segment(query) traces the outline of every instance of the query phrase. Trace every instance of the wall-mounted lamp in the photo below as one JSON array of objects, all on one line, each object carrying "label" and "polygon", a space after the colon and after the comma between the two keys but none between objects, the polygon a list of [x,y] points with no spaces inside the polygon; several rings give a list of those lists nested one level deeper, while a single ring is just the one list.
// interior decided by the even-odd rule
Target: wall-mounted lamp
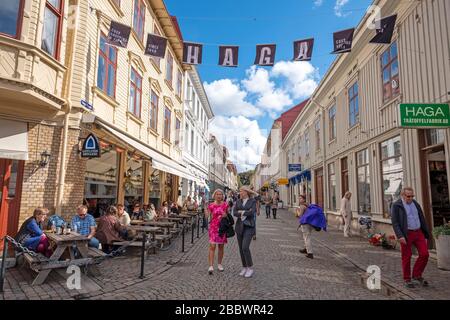
[{"label": "wall-mounted lamp", "polygon": [[51,157],[51,155],[46,149],[45,151],[41,153],[41,159],[39,163],[40,167],[42,167],[42,168],[47,166]]}]

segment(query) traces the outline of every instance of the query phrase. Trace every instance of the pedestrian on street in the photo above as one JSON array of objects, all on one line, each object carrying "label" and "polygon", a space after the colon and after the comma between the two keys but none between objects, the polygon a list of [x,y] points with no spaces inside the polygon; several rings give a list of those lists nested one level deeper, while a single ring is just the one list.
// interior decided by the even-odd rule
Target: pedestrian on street
[{"label": "pedestrian on street", "polygon": [[264,204],[265,205],[266,219],[268,219],[270,218],[271,206],[271,199],[268,193],[269,192],[265,192],[263,197],[262,200],[262,201]]},{"label": "pedestrian on street", "polygon": [[341,201],[340,213],[343,219],[344,223],[344,237],[350,237],[351,235],[351,229],[352,215],[350,199],[352,195],[351,191],[347,191]]},{"label": "pedestrian on street", "polygon": [[235,230],[238,242],[240,256],[242,261],[243,268],[239,275],[249,278],[253,275],[254,271],[252,268],[253,264],[252,258],[250,250],[250,246],[255,230],[256,199],[250,197],[253,195],[258,195],[247,186],[240,187],[240,198],[237,202],[233,210],[233,215],[238,218],[235,226]]},{"label": "pedestrian on street", "polygon": [[277,219],[276,218],[277,211],[279,198],[277,192],[274,192],[272,199],[272,211],[273,219]]},{"label": "pedestrian on street", "polygon": [[[421,206],[418,202],[414,200],[414,190],[410,187],[404,187],[401,192],[401,198],[394,203],[391,209],[391,218],[394,231],[401,245],[402,266],[403,276],[405,282],[405,286],[409,288],[413,288],[417,285],[424,286],[428,286],[428,282],[422,276],[427,264],[429,256],[428,247],[428,241],[430,235]],[[411,266],[412,248],[413,244],[417,249],[419,256],[414,266],[411,280]]]},{"label": "pedestrian on street", "polygon": [[[300,249],[299,252],[303,254],[306,254],[306,257],[313,259],[313,251],[311,243],[311,235],[313,230],[314,230],[312,226],[308,224],[304,224],[306,225],[299,225],[299,226],[301,230],[304,242],[304,249]],[[306,200],[306,196],[302,195],[299,195],[299,206],[296,210],[296,215],[299,219],[299,222],[306,211],[308,207],[308,204]]]},{"label": "pedestrian on street", "polygon": [[214,258],[215,254],[216,246],[218,246],[218,269],[220,272],[224,271],[222,264],[224,253],[224,246],[227,242],[226,234],[219,235],[219,231],[221,219],[227,217],[228,204],[224,201],[225,195],[221,189],[214,190],[213,196],[214,202],[208,206],[207,215],[211,217],[209,231],[208,229],[209,239],[209,254],[208,258],[209,266],[208,272],[210,275],[213,274],[214,268]]}]

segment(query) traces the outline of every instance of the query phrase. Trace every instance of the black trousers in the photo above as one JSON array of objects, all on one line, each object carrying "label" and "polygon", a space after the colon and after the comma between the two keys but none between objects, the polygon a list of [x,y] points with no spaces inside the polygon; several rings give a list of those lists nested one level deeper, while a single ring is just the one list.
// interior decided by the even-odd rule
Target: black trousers
[{"label": "black trousers", "polygon": [[272,210],[273,218],[276,219],[277,209],[278,208],[272,208]]},{"label": "black trousers", "polygon": [[270,215],[271,207],[268,205],[265,206],[266,213],[266,217],[269,218],[270,218]]},{"label": "black trousers", "polygon": [[255,228],[249,228],[244,226],[243,231],[242,233],[236,233],[237,239],[238,241],[239,251],[243,267],[252,267],[253,263],[251,254],[250,250],[250,246],[252,239],[255,234]]}]

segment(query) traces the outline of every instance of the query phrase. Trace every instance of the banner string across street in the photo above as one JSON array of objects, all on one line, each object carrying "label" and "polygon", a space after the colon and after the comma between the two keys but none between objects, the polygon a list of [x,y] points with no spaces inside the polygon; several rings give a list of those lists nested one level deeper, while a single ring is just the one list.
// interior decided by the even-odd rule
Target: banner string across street
[{"label": "banner string across street", "polygon": [[[391,42],[397,18],[397,15],[394,15],[374,21],[376,34],[370,41],[370,43],[377,44],[390,44]],[[108,44],[116,46],[126,48],[128,43],[131,27],[112,20],[110,27],[108,38]],[[351,53],[355,28],[351,28],[333,33],[333,41],[334,49],[331,54]],[[274,66],[276,57],[277,44],[258,44],[256,47],[256,53],[254,64],[258,66]],[[218,45],[219,53],[218,65],[225,67],[237,67],[239,59],[239,46],[235,45]],[[203,43],[183,42],[183,63],[193,65],[198,65],[202,64],[203,56]],[[299,40],[293,42],[293,61],[311,61],[313,54],[314,42],[314,38]],[[145,54],[156,57],[164,58],[167,46],[167,38],[152,34],[148,34],[145,50]]]}]

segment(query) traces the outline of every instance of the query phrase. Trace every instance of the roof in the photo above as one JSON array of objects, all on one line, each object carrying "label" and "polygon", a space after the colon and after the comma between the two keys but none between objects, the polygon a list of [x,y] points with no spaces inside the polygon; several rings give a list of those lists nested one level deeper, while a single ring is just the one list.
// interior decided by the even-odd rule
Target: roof
[{"label": "roof", "polygon": [[277,121],[281,122],[282,132],[282,139],[283,141],[285,137],[298,116],[309,101],[309,99],[308,99],[293,107],[280,115],[282,116],[275,120],[276,123]]}]

